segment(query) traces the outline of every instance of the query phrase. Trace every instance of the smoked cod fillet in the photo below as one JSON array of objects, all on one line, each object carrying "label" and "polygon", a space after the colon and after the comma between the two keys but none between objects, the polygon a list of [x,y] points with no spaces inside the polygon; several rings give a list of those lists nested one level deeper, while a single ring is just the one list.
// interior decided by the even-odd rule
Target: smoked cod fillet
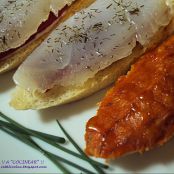
[{"label": "smoked cod fillet", "polygon": [[160,146],[167,142],[174,134],[174,36],[172,36],[159,47],[142,56],[138,62],[133,65],[129,73],[125,76],[120,77],[113,88],[109,90],[102,102],[101,103],[97,115],[89,120],[86,127],[86,133],[85,137],[86,141],[86,153],[93,156],[109,159],[116,158],[126,154],[137,152],[141,153],[149,150],[155,147]]}]

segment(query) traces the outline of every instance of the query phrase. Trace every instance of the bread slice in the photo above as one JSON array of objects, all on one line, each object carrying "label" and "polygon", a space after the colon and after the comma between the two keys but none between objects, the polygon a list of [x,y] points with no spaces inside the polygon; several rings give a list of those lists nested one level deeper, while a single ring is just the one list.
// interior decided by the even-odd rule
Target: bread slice
[{"label": "bread slice", "polygon": [[51,25],[43,32],[40,34],[38,34],[38,36],[30,42],[21,47],[11,54],[4,59],[0,60],[0,74],[4,73],[17,67],[26,59],[28,55],[30,55],[35,48],[39,46],[42,42],[55,27],[68,18],[73,15],[74,15],[75,12],[81,10],[81,9],[86,7],[91,4],[94,0],[87,0],[84,4],[83,0],[77,0],[73,2],[71,6],[69,6],[66,10],[66,15],[62,15],[59,20],[56,21]]},{"label": "bread slice", "polygon": [[142,50],[139,46],[134,52],[134,54],[113,64],[107,68],[103,70],[98,72],[94,77],[90,79],[81,86],[75,87],[77,86],[68,86],[67,88],[60,86],[56,86],[52,89],[44,93],[38,92],[40,91],[31,92],[21,88],[21,87],[17,86],[14,93],[13,94],[10,104],[12,106],[16,109],[24,110],[25,109],[41,109],[63,104],[71,102],[82,98],[90,95],[114,82],[116,78],[118,78],[121,74],[126,73],[129,68],[130,64],[134,61],[137,55],[141,55],[142,51]]},{"label": "bread slice", "polygon": [[[22,110],[29,109],[41,109],[63,104],[78,100],[85,97],[90,95],[114,82],[119,76],[125,73],[129,70],[131,64],[137,60],[145,51],[138,43],[135,49],[134,49],[132,54],[129,56],[114,63],[105,69],[98,72],[94,77],[89,79],[81,86],[69,86],[65,88],[66,87],[60,86],[56,86],[53,88],[44,93],[37,91],[28,91],[18,86],[16,88],[12,96],[12,101],[11,99],[10,105],[16,109]],[[170,35],[173,30],[173,22],[166,28],[161,29],[158,33],[152,40],[150,44],[147,49],[150,49],[154,47],[159,43],[165,39],[169,35]]]},{"label": "bread slice", "polygon": [[[94,77],[87,80],[83,85],[79,86],[72,86],[72,85],[65,88],[66,87],[60,86],[55,86],[51,89],[44,93],[40,91],[28,91],[24,89],[19,86],[16,87],[11,99],[10,105],[16,109],[22,110],[29,109],[41,109],[63,104],[71,102],[83,98],[92,94],[109,85],[115,81],[119,76],[125,73],[129,70],[131,64],[137,60],[143,53],[149,49],[151,49],[156,46],[165,39],[173,32],[174,28],[174,22],[172,21],[167,27],[163,28],[161,28],[159,32],[152,38],[151,42],[146,49],[142,48],[138,43],[136,47],[133,51],[131,55],[114,63],[105,69],[98,72]],[[74,7],[70,9],[70,12],[73,8],[76,9]],[[77,2],[79,3],[82,1],[80,0]],[[94,0],[87,0],[92,2]]]}]

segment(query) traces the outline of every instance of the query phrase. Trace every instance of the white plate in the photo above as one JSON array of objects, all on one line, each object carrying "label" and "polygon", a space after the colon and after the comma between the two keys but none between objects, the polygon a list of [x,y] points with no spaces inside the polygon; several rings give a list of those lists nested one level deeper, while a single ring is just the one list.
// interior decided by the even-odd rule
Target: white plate
[{"label": "white plate", "polygon": [[[64,136],[57,124],[55,120],[59,119],[62,124],[69,133],[78,144],[84,149],[85,147],[84,135],[85,131],[85,124],[89,118],[95,115],[97,108],[96,104],[100,101],[104,94],[106,90],[104,90],[83,100],[62,106],[43,110],[41,111],[17,111],[12,108],[8,105],[10,98],[10,96],[14,88],[14,85],[12,79],[13,72],[11,72],[0,76],[0,111],[17,121],[23,125],[29,128],[56,135]],[[148,152],[143,155],[136,154],[127,156],[116,160],[111,162],[110,167],[111,169],[106,171],[106,173],[174,173],[174,140],[162,147],[152,151]],[[0,173],[61,173],[59,169],[40,153],[10,136],[0,131],[0,166],[2,166],[5,162],[11,166],[22,166],[22,164],[17,164],[23,160],[38,160],[37,163],[38,166],[45,166],[46,168],[31,169],[23,168],[0,168]],[[67,155],[52,147],[42,142],[37,140],[38,143],[45,148],[51,151],[92,170],[90,166],[84,162],[78,160],[71,156]],[[73,168],[69,168],[72,173],[80,173],[79,171]],[[66,145],[69,149],[75,150],[71,144]]]}]

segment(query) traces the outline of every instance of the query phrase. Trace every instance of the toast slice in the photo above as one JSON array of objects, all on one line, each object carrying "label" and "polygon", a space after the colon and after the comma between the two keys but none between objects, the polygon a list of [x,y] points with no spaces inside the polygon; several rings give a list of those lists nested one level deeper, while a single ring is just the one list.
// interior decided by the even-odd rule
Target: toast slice
[{"label": "toast slice", "polygon": [[[101,70],[97,73],[96,73],[94,77],[87,80],[83,85],[79,86],[69,86],[65,87],[61,86],[55,86],[51,89],[50,89],[45,92],[37,91],[30,91],[26,90],[19,86],[17,86],[12,96],[12,101],[11,99],[10,105],[16,109],[22,110],[29,109],[41,109],[63,104],[71,102],[83,98],[92,94],[109,85],[115,81],[119,76],[125,73],[129,70],[131,64],[135,62],[144,52],[150,49],[155,47],[165,39],[173,32],[174,29],[173,20],[167,27],[163,28],[161,28],[157,34],[152,38],[150,43],[147,47],[146,50],[137,43],[137,45],[134,49],[131,55],[114,63],[105,69]],[[85,3],[80,3],[80,1],[78,1],[78,3],[73,6],[69,9],[69,13],[66,14],[62,20],[66,20],[69,16],[73,14],[72,9],[74,12],[74,8],[79,10],[79,6],[80,6]],[[94,0],[90,0],[91,2]]]}]

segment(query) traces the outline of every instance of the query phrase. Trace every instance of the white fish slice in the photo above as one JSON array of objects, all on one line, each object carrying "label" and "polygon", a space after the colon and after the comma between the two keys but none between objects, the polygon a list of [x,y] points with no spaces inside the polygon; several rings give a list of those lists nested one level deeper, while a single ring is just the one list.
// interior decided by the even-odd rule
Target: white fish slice
[{"label": "white fish slice", "polygon": [[161,0],[132,0],[97,0],[89,7],[79,12],[74,16],[70,18],[55,29],[50,35],[28,58],[19,68],[15,74],[14,77],[16,84],[27,90],[39,90],[44,91],[53,88],[54,85],[66,86],[71,85],[80,86],[99,71],[107,67],[116,61],[130,55],[137,42],[138,42],[145,48],[150,41],[151,38],[163,27],[167,26],[171,20],[172,17],[171,10],[167,4],[167,1]]},{"label": "white fish slice", "polygon": [[74,0],[70,0],[68,3],[67,0],[13,0],[9,1],[5,0],[1,0],[0,3],[0,53],[3,52],[7,51],[11,49],[16,48],[20,46],[26,42],[30,37],[31,36],[36,33],[38,28],[41,24],[43,22],[47,20],[51,10],[56,15],[58,15],[58,11],[63,8],[66,4],[71,2]]}]

